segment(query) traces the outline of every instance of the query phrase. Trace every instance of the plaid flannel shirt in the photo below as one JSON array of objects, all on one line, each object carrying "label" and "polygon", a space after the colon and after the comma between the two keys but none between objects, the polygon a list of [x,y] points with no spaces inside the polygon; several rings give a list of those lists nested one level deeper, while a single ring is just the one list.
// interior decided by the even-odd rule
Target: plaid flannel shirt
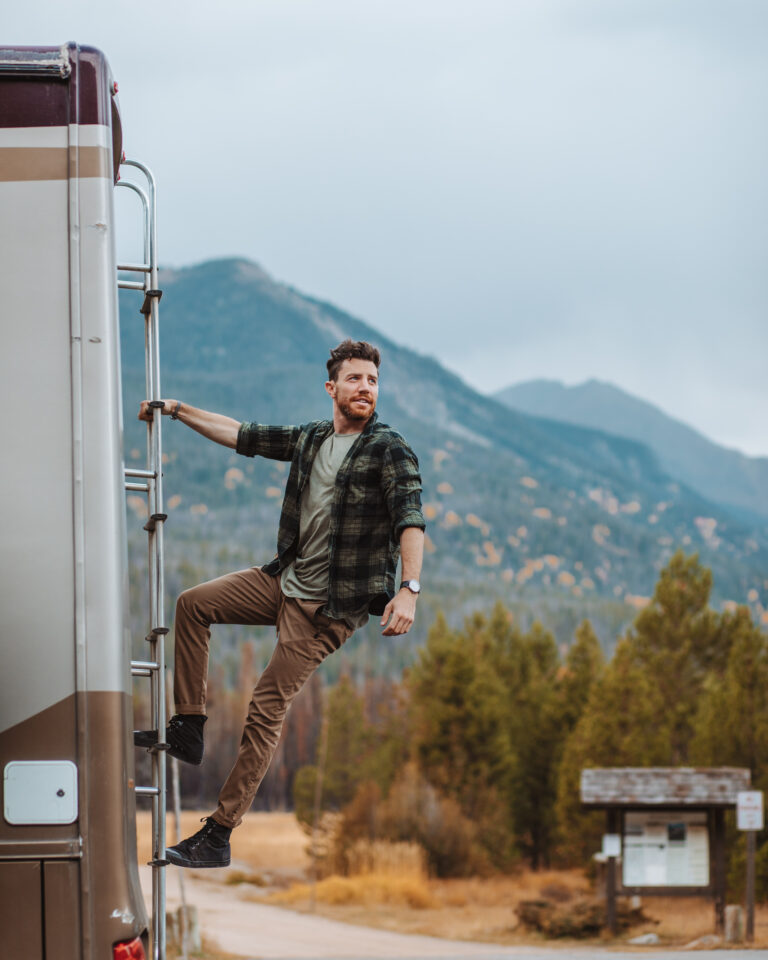
[{"label": "plaid flannel shirt", "polygon": [[[417,458],[403,437],[388,426],[379,422],[375,413],[348,453],[337,474],[330,518],[328,600],[322,611],[331,618],[341,619],[367,608],[371,614],[380,614],[388,601],[394,594],[400,535],[406,527],[426,528],[421,508],[421,480]],[[291,462],[278,530],[277,556],[262,569],[274,577],[295,558],[299,533],[301,496],[321,444],[333,431],[333,422],[325,420],[298,426],[274,426],[245,422],[239,429],[236,450],[241,454]]]}]

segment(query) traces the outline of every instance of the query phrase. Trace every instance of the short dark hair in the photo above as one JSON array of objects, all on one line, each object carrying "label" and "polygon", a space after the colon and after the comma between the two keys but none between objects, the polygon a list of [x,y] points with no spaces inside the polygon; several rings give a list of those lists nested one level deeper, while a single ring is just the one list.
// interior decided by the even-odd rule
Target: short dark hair
[{"label": "short dark hair", "polygon": [[378,370],[381,360],[380,350],[366,341],[354,341],[348,338],[330,351],[330,357],[327,362],[327,367],[329,380],[337,380],[339,371],[343,362],[348,359],[360,359],[372,362]]}]

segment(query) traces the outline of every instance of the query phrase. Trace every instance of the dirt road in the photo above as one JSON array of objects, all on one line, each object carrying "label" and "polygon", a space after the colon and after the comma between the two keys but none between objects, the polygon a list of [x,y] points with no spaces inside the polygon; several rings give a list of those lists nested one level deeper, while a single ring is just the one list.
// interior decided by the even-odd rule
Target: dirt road
[{"label": "dirt road", "polygon": [[[203,935],[226,952],[251,960],[425,960],[432,957],[444,960],[527,960],[588,960],[625,960],[647,954],[655,960],[675,960],[691,956],[690,952],[650,948],[621,951],[590,948],[581,950],[552,947],[515,947],[445,940],[432,937],[407,935],[341,923],[327,919],[249,901],[247,886],[225,886],[202,871],[186,871],[184,875],[187,902],[196,906]],[[172,910],[180,905],[178,868],[169,868],[167,882],[168,909]],[[721,951],[695,951],[696,960],[723,960]],[[732,950],[727,953],[728,960],[744,960],[757,955],[747,950]],[[142,885],[149,903],[151,880],[149,868],[141,867]]]}]

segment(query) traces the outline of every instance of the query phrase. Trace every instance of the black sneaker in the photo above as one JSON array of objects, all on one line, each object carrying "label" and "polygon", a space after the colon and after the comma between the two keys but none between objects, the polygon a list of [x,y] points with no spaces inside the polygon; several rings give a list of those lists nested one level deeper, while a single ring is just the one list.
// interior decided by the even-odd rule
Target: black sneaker
[{"label": "black sneaker", "polygon": [[231,851],[229,840],[231,829],[221,825],[210,817],[202,818],[204,825],[197,833],[166,850],[166,857],[170,863],[183,867],[198,868],[206,868],[225,867],[230,865]]},{"label": "black sneaker", "polygon": [[[202,763],[204,749],[203,734],[203,728],[208,716],[198,715],[175,715],[170,720],[166,732],[166,741],[169,745],[168,755],[184,762],[198,766]],[[158,742],[157,731],[151,730],[144,731],[134,731],[134,745],[152,749]]]}]

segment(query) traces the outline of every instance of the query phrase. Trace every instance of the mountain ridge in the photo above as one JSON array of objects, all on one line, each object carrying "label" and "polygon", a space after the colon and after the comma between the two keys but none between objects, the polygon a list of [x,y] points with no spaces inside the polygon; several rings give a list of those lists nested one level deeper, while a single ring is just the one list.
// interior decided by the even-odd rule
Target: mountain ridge
[{"label": "mountain ridge", "polygon": [[670,415],[657,405],[637,397],[613,384],[595,378],[569,387],[557,380],[538,379],[519,383],[495,392],[493,396],[513,409],[533,415],[601,429],[645,443],[655,452],[665,470],[708,498],[736,510],[748,510],[768,519],[768,457],[752,457],[716,443],[694,428]]}]

